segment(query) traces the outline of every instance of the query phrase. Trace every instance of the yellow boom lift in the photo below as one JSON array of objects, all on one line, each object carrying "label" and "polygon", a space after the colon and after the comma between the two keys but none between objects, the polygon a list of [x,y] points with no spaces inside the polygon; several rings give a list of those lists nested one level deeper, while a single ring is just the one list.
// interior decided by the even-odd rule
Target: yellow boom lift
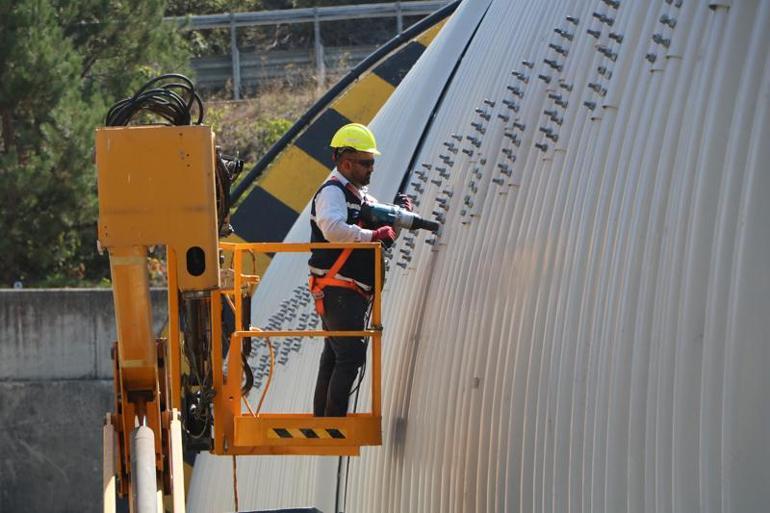
[{"label": "yellow boom lift", "polygon": [[[244,321],[244,301],[260,277],[244,271],[244,259],[257,253],[308,252],[321,244],[219,243],[219,235],[227,232],[228,191],[237,165],[217,152],[213,131],[202,123],[202,105],[188,80],[177,75],[159,77],[110,110],[106,127],[96,130],[96,155],[99,203],[99,243],[110,255],[117,333],[114,351],[114,413],[107,414],[104,429],[104,512],[115,511],[115,495],[128,496],[132,513],[162,512],[163,495],[171,495],[174,513],[185,512],[182,449],[208,450],[217,455],[357,455],[361,446],[381,444],[380,378],[381,325],[380,320],[381,248],[378,243],[321,245],[326,248],[355,248],[375,251],[375,284],[370,329],[356,332],[261,330]],[[270,338],[332,336],[370,337],[371,411],[340,418],[313,417],[310,413],[267,413],[260,410],[274,370]],[[168,329],[166,338],[153,337],[147,259],[150,246],[166,247],[168,292]],[[242,349],[246,339],[264,340],[271,355],[269,376],[256,408],[250,406],[244,381],[249,369]],[[223,332],[222,307],[232,309],[236,327],[231,333]],[[167,125],[132,125],[148,114],[165,119]],[[197,103],[198,123],[191,119]]]}]

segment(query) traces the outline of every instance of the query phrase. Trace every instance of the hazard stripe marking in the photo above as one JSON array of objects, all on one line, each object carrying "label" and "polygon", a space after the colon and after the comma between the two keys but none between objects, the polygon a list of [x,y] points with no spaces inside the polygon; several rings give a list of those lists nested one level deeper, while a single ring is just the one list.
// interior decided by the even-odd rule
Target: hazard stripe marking
[{"label": "hazard stripe marking", "polygon": [[334,134],[337,130],[351,121],[332,109],[328,109],[312,123],[296,141],[296,146],[302,149],[325,166],[330,169],[334,167],[331,155],[332,151],[329,144]]},{"label": "hazard stripe marking", "polygon": [[282,428],[274,428],[273,431],[281,438],[293,438],[292,434],[286,429]]},{"label": "hazard stripe marking", "polygon": [[337,439],[342,439],[346,438],[345,433],[337,429],[331,428],[330,429],[326,429],[326,430],[332,438]]},{"label": "hazard stripe marking", "polygon": [[374,73],[387,82],[394,86],[397,86],[426,49],[426,47],[418,42],[412,41],[403,48],[394,54],[394,56],[388,59],[374,69]]},{"label": "hazard stripe marking", "polygon": [[248,242],[281,242],[296,220],[299,214],[259,186],[253,189],[237,211],[232,215],[231,222],[233,227],[238,236]]},{"label": "hazard stripe marking", "polygon": [[[261,180],[260,186],[270,194],[296,212],[302,212],[320,184],[328,177],[330,169],[299,147],[292,145],[281,154],[280,167],[280,172],[276,172],[271,168],[269,173]],[[269,219],[269,217],[264,213],[259,217]],[[332,153],[329,148],[327,153]]]},{"label": "hazard stripe marking", "polygon": [[319,438],[319,436],[314,430],[306,428],[300,428],[301,433],[307,438],[315,439]]},{"label": "hazard stripe marking", "polygon": [[347,439],[346,433],[342,430],[334,428],[319,429],[307,428],[272,428],[268,433],[268,438],[297,439]]},{"label": "hazard stripe marking", "polygon": [[334,104],[333,108],[344,117],[363,124],[368,124],[374,117],[394,91],[394,86],[373,73],[368,73],[358,81],[356,85],[345,92]]}]

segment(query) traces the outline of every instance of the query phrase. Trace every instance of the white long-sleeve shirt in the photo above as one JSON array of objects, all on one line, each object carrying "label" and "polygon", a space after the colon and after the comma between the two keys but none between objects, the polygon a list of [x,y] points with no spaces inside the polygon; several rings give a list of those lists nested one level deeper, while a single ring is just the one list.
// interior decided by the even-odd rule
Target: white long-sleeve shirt
[{"label": "white long-sleeve shirt", "polygon": [[[359,205],[348,205],[343,191],[339,187],[327,186],[320,191],[315,200],[315,220],[325,239],[331,242],[368,242],[372,240],[373,230],[362,228],[356,225],[347,224],[348,207],[359,210]],[[374,202],[374,198],[366,193],[367,187],[359,189],[354,186],[352,190],[363,200]],[[347,187],[349,180],[335,169],[331,176]]]}]

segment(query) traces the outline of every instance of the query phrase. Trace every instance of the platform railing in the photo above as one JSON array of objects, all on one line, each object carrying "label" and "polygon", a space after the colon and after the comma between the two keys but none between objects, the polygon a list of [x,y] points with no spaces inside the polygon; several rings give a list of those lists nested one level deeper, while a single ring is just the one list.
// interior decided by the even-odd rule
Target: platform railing
[{"label": "platform railing", "polygon": [[[231,263],[232,277],[232,288],[224,288],[213,294],[211,304],[212,340],[221,340],[221,311],[223,301],[230,305],[235,319],[235,331],[231,334],[228,355],[222,355],[222,344],[212,343],[212,360],[214,388],[219,391],[214,399],[214,413],[217,427],[214,438],[214,452],[218,454],[357,454],[360,445],[379,445],[381,438],[380,429],[381,407],[381,335],[382,246],[378,243],[220,243],[220,247],[227,256],[226,261]],[[243,307],[248,288],[259,285],[260,277],[244,271],[244,256],[259,253],[306,253],[316,249],[348,249],[374,251],[374,282],[370,328],[356,331],[294,330],[266,330],[244,325]],[[320,338],[331,337],[368,337],[371,341],[371,411],[338,418],[314,417],[308,413],[266,413],[262,411],[262,405],[269,391],[274,371],[274,360],[270,337],[299,337]],[[256,407],[251,405],[240,390],[243,373],[242,340],[249,337],[265,340],[271,355],[269,374]],[[272,436],[273,432],[290,433],[296,432],[308,434],[308,438]]]}]

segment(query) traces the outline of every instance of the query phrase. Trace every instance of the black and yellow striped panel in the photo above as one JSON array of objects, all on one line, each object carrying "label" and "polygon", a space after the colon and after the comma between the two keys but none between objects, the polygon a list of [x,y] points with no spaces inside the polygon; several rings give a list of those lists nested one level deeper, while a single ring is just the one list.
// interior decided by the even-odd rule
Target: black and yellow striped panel
[{"label": "black and yellow striped panel", "polygon": [[268,431],[268,438],[275,439],[304,439],[308,440],[317,439],[346,439],[347,437],[345,430],[333,428],[273,428]]},{"label": "black and yellow striped panel", "polygon": [[[444,25],[447,20],[442,20],[402,46],[361,76],[356,82],[340,94],[274,161],[255,185],[244,193],[231,218],[235,233],[226,240],[234,242],[278,242],[282,241],[319,186],[333,168],[329,143],[336,130],[350,122],[368,124],[374,117]],[[262,275],[270,260],[268,255],[257,260],[257,267],[246,271]]]}]

